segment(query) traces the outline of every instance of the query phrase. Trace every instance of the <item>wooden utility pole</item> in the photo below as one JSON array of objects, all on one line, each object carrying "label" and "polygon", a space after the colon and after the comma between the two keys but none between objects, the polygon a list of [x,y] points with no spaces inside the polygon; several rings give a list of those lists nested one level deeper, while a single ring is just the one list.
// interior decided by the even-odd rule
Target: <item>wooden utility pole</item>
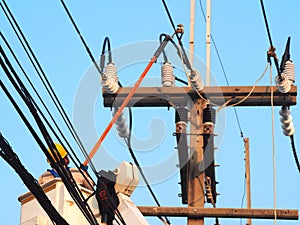
[{"label": "wooden utility pole", "polygon": [[[204,107],[205,102],[201,99],[196,99],[191,109],[190,114],[190,150],[191,158],[188,165],[189,171],[188,199],[188,207],[197,207],[204,208],[205,193],[204,192],[204,175],[203,170],[201,174],[197,166],[203,159],[203,140],[202,136],[196,134],[202,133],[202,116],[203,118],[202,112]],[[188,217],[188,225],[204,225],[204,218],[194,218]]]},{"label": "wooden utility pole", "polygon": [[[245,156],[246,180],[246,189],[247,205],[247,209],[251,209],[251,188],[250,171],[250,159],[249,138],[244,138],[245,152]],[[252,225],[252,221],[251,218],[248,218],[247,221],[247,225]]]}]

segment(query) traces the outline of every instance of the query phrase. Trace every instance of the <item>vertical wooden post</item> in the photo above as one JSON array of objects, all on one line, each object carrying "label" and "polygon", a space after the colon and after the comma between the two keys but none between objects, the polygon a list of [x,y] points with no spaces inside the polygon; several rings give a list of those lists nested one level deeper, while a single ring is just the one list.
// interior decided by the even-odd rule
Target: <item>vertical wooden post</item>
[{"label": "vertical wooden post", "polygon": [[[202,125],[202,115],[203,109],[205,106],[205,102],[201,99],[197,99],[194,103],[190,112],[190,150],[191,158],[189,162],[189,175],[188,180],[189,178],[188,193],[188,207],[199,207],[204,208],[204,202],[205,198],[204,193],[204,173],[200,173],[199,168],[196,167],[203,159],[203,140],[202,136],[194,134],[198,134],[203,133]],[[188,225],[204,225],[204,218],[197,219],[193,218],[188,218]]]},{"label": "vertical wooden post", "polygon": [[[245,158],[246,176],[246,189],[247,205],[247,209],[251,209],[251,190],[250,173],[250,161],[249,144],[249,138],[244,138],[245,152]],[[247,220],[247,225],[252,225],[252,221],[249,217]]]}]

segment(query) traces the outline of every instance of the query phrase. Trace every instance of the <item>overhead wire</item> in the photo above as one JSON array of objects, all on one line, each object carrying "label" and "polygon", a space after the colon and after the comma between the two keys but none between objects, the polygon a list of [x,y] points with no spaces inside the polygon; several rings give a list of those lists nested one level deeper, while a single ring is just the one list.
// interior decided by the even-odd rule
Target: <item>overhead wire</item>
[{"label": "overhead wire", "polygon": [[[0,35],[5,43],[11,54],[21,70],[25,77],[28,82],[40,101],[45,109],[49,117],[50,117],[56,128],[67,145],[68,145],[68,149],[72,149],[72,147],[60,128],[43,100],[27,74],[17,57],[12,48],[6,39],[4,35],[0,31]],[[63,146],[66,149],[60,138],[57,134],[52,126],[34,99],[32,99],[32,101],[35,106],[45,122],[57,139]],[[79,170],[83,176],[92,188],[93,188],[93,186],[86,177],[85,173],[84,173],[80,170],[80,166],[76,163],[75,158],[80,164],[80,161],[76,154],[74,154],[75,160],[72,155],[70,155],[70,159],[74,162],[76,166]],[[74,152],[74,151],[75,150],[71,151]],[[94,169],[93,166],[92,169]],[[18,79],[20,78],[15,78]]]},{"label": "overhead wire", "polygon": [[70,194],[88,221],[92,224],[98,224],[89,206],[85,201],[83,195],[75,181],[70,171],[66,168],[66,164],[58,153],[53,141],[37,112],[36,108],[32,102],[32,98],[25,86],[21,83],[19,79],[15,80],[11,74],[12,72],[17,79],[18,76],[12,65],[0,46],[1,48],[1,56],[0,60],[1,66],[4,72],[30,111],[40,130],[40,131],[50,150],[50,153],[46,147],[30,124],[25,116],[8,91],[5,91],[5,87],[1,81],[2,88],[13,105],[36,140],[44,153],[47,157],[50,162],[50,165],[54,168],[61,178]]},{"label": "overhead wire", "polygon": [[[16,172],[22,180],[28,189],[33,195],[47,214],[52,222],[53,224],[62,225],[68,225],[67,221],[63,218],[52,204],[48,197],[43,190],[31,173],[29,173],[20,160],[17,155],[2,134],[0,132],[0,155]],[[0,81],[1,88],[3,84],[1,80]]]},{"label": "overhead wire", "polygon": [[[211,39],[215,50],[217,55],[218,60],[220,64],[225,81],[228,87],[229,86],[230,86],[226,71],[223,63],[218,49],[212,34],[211,35]],[[244,134],[242,130],[241,124],[236,107],[233,107],[236,120],[240,133],[241,138],[244,138]],[[202,0],[199,0],[200,6],[204,21],[206,22],[206,18],[203,7]]]},{"label": "overhead wire", "polygon": [[263,16],[267,32],[270,45],[270,51],[274,52],[273,53],[272,57],[274,58],[274,61],[277,72],[280,80],[281,80],[281,76],[280,69],[277,56],[276,57],[275,50],[276,50],[274,46],[273,47],[273,43],[272,41],[270,29],[268,23],[267,17],[264,5],[263,0],[260,0],[261,8],[262,8]]},{"label": "overhead wire", "polygon": [[61,0],[60,1],[66,13],[75,29],[88,54],[93,63],[95,67],[101,76],[102,73],[91,51],[82,35],[80,31],[67,6],[64,2],[65,1]]},{"label": "overhead wire", "polygon": [[[129,135],[126,139],[125,137],[124,140],[127,145],[129,152],[141,175],[147,187],[157,206],[161,206],[158,199],[157,198],[149,183],[137,158],[135,155],[131,144],[132,130],[133,120],[132,111],[129,107]],[[167,224],[171,224],[168,218],[166,216],[165,219],[166,221],[160,216],[157,217],[163,222],[167,222]]]},{"label": "overhead wire", "polygon": [[[3,0],[3,5],[0,1],[0,5],[5,15],[16,35],[28,57],[35,70],[38,75],[51,99],[62,118],[71,134],[79,147],[82,153],[86,158],[88,155],[80,138],[72,124],[69,118],[60,101],[52,87],[47,77],[38,60],[28,42],[19,25],[11,11],[5,1]],[[95,168],[92,162],[90,165],[94,173],[96,174]],[[73,153],[75,155],[72,149],[70,149]]]},{"label": "overhead wire", "polygon": [[298,169],[298,170],[300,174],[300,165],[299,160],[297,154],[296,148],[295,146],[294,135],[291,135],[290,138],[291,142],[292,150],[296,165]]}]

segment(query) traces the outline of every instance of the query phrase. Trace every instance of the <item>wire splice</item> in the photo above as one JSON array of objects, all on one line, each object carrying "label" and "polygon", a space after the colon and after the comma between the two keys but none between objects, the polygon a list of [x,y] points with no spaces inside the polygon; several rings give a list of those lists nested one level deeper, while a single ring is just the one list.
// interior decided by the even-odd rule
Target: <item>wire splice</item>
[{"label": "wire splice", "polygon": [[293,124],[292,120],[292,116],[290,114],[290,108],[289,110],[288,106],[282,106],[281,111],[280,109],[279,113],[281,117],[280,120],[282,124],[282,126],[281,126],[283,130],[284,135],[289,136],[293,135],[295,132],[294,124]]}]

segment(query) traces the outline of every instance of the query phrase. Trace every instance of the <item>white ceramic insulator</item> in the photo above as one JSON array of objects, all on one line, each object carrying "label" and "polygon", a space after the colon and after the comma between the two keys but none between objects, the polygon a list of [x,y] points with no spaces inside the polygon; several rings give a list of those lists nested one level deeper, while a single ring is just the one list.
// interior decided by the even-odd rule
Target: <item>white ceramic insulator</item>
[{"label": "white ceramic insulator", "polygon": [[194,90],[199,91],[200,91],[204,88],[204,84],[199,72],[200,71],[195,70],[194,69],[192,74],[190,70],[188,75],[189,75],[190,80],[191,84],[191,86],[192,86]]},{"label": "white ceramic insulator", "polygon": [[118,83],[119,79],[118,78],[117,72],[117,68],[115,64],[112,62],[110,63],[108,63],[105,67],[104,73],[105,73],[107,77],[109,77],[113,78],[116,83]]},{"label": "white ceramic insulator", "polygon": [[175,85],[175,77],[173,71],[173,67],[171,63],[170,62],[166,62],[162,65],[161,70],[161,78],[162,86],[165,87],[174,87]]},{"label": "white ceramic insulator", "polygon": [[[115,124],[116,124],[116,128],[118,131],[119,136],[123,138],[128,137],[129,135],[129,131],[127,123],[123,113],[123,111],[118,118]],[[118,110],[117,106],[116,108],[115,106],[113,113],[112,112],[113,116],[114,116]]]},{"label": "white ceramic insulator", "polygon": [[286,74],[284,73],[281,74],[281,79],[279,79],[279,76],[276,76],[275,80],[276,86],[277,86],[279,91],[282,93],[287,93],[289,92],[291,88],[291,84]]},{"label": "white ceramic insulator", "polygon": [[294,124],[293,124],[292,120],[292,116],[290,114],[290,110],[286,107],[282,107],[282,108],[279,112],[279,113],[281,116],[280,120],[282,125],[281,126],[283,130],[284,135],[289,136],[293,135],[295,132]]},{"label": "white ceramic insulator", "polygon": [[295,68],[294,64],[291,60],[287,60],[289,61],[286,61],[285,66],[283,71],[284,75],[285,73],[287,77],[291,84],[292,85],[294,85],[295,79]]},{"label": "white ceramic insulator", "polygon": [[108,93],[116,93],[118,91],[119,87],[119,86],[117,82],[115,82],[114,78],[110,77],[107,77],[105,74],[102,76],[101,83]]}]

